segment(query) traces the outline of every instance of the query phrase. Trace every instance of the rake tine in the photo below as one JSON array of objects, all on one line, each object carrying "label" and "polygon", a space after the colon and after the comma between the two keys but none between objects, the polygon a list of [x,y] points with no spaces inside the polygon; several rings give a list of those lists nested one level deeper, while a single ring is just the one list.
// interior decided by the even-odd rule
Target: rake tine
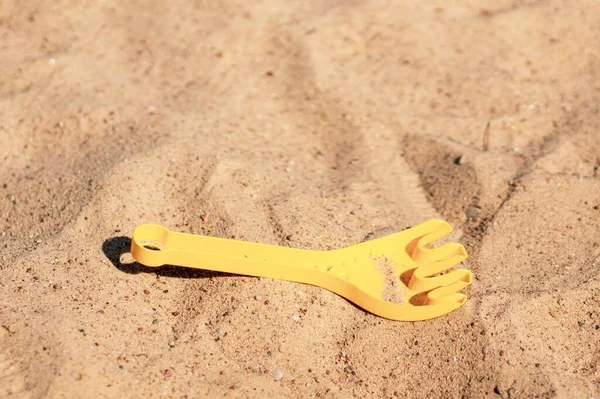
[{"label": "rake tine", "polygon": [[456,281],[456,282],[446,286],[437,288],[433,290],[428,293],[425,301],[425,305],[434,305],[442,303],[451,302],[465,303],[467,296],[458,292],[466,287],[471,284],[472,280],[472,276],[471,272],[468,272],[468,277],[467,281]]}]

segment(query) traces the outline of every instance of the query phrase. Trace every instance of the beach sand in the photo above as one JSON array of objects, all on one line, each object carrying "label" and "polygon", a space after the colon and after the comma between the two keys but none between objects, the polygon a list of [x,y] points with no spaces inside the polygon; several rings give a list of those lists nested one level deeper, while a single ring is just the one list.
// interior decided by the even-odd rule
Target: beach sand
[{"label": "beach sand", "polygon": [[[600,394],[600,4],[596,1],[419,1],[203,1],[1,1],[0,8],[0,397],[35,398],[132,397],[149,398],[308,398],[434,398],[598,398]],[[128,252],[133,228],[155,222],[179,231],[310,249],[340,248],[382,231],[397,231],[432,218],[445,218],[454,228],[452,239],[465,244],[470,256],[462,265],[475,273],[465,307],[435,320],[411,323],[380,319],[327,290],[302,284],[170,267],[151,269],[137,264]]]}]

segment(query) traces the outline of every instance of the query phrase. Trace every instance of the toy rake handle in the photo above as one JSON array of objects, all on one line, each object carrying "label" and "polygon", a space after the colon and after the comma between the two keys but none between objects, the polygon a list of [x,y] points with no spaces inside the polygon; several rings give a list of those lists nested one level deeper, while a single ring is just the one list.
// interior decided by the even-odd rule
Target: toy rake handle
[{"label": "toy rake handle", "polygon": [[160,225],[146,224],[138,227],[134,230],[132,238],[131,253],[137,261],[146,266],[155,267],[167,264],[195,268],[246,275],[274,278],[291,281],[313,283],[317,273],[321,279],[327,268],[327,263],[335,251],[316,251],[299,249],[197,235],[170,231]]}]

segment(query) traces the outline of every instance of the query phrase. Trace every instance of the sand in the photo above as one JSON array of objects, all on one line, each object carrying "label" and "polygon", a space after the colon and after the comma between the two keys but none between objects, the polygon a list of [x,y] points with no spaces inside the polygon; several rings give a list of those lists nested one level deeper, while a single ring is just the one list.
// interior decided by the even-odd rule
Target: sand
[{"label": "sand", "polygon": [[[0,396],[27,398],[139,397],[144,398],[248,397],[253,398],[394,398],[598,398],[600,394],[600,4],[596,1],[313,1],[44,1],[2,0],[0,10]],[[397,231],[435,217],[447,220],[456,229],[451,238],[465,244],[470,256],[464,264],[475,276],[466,305],[449,315],[427,322],[396,322],[376,317],[324,289],[287,282],[174,268],[150,269],[137,264],[128,252],[132,230],[142,223],[159,223],[178,231],[312,249],[338,248],[385,230]]]}]

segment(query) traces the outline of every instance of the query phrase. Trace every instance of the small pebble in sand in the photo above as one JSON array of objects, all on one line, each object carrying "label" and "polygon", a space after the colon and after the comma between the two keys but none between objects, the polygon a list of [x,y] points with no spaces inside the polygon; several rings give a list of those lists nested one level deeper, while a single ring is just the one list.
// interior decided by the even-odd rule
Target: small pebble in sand
[{"label": "small pebble in sand", "polygon": [[171,346],[171,348],[175,347],[175,345],[174,341],[170,341],[168,344],[170,348]]},{"label": "small pebble in sand", "polygon": [[297,314],[293,314],[295,315],[292,315],[291,319],[296,322],[300,321],[300,316]]},{"label": "small pebble in sand", "polygon": [[476,219],[478,216],[480,211],[477,207],[471,206],[466,211],[466,213],[467,219],[471,220],[472,219]]},{"label": "small pebble in sand", "polygon": [[261,295],[257,295],[253,298],[257,301],[261,301],[263,297]]},{"label": "small pebble in sand", "polygon": [[283,377],[283,372],[277,369],[276,368],[273,372],[273,377],[274,375],[275,380],[281,380]]},{"label": "small pebble in sand", "polygon": [[225,332],[221,329],[220,328],[216,330],[216,333],[219,338],[221,338],[225,336]]}]

